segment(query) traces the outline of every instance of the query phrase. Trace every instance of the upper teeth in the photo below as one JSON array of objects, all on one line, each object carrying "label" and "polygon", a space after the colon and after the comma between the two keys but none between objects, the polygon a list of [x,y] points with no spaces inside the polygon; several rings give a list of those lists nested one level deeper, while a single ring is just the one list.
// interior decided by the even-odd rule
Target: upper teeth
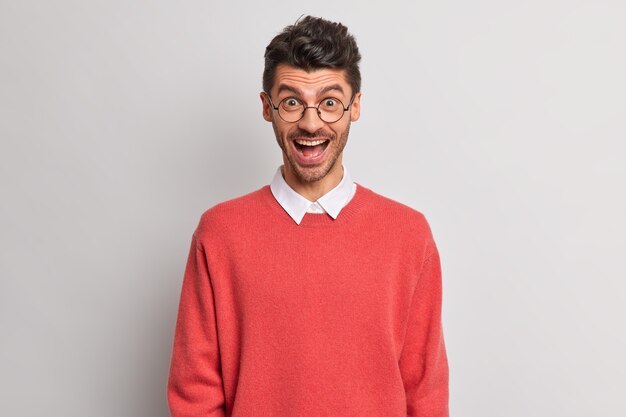
[{"label": "upper teeth", "polygon": [[323,143],[327,140],[305,141],[307,140],[296,140],[296,143],[306,146],[315,146]]}]

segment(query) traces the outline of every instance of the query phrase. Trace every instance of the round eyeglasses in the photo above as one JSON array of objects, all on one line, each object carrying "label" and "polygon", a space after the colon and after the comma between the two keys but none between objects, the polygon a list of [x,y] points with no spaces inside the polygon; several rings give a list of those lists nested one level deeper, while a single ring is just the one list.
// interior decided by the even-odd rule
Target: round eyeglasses
[{"label": "round eyeglasses", "polygon": [[268,93],[267,96],[273,109],[277,111],[280,118],[286,122],[291,123],[297,122],[303,118],[306,110],[310,108],[315,109],[319,118],[326,123],[334,123],[340,120],[343,116],[350,108],[354,99],[354,95],[346,108],[339,99],[332,97],[325,98],[316,106],[307,106],[299,99],[295,97],[287,97],[281,100],[276,107]]}]

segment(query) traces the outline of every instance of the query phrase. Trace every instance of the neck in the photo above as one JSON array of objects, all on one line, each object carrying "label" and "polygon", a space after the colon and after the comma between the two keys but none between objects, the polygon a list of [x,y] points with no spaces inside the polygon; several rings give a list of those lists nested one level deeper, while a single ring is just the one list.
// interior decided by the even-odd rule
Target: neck
[{"label": "neck", "polygon": [[336,165],[324,177],[317,181],[306,182],[300,179],[289,169],[287,169],[285,164],[282,169],[283,178],[292,189],[308,200],[314,202],[337,186],[341,181],[343,177],[343,166],[339,160]]}]

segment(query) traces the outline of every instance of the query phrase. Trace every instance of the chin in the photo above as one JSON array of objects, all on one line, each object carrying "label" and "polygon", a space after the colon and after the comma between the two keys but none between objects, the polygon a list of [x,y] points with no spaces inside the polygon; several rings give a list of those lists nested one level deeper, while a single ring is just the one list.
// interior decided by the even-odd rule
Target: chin
[{"label": "chin", "polygon": [[323,166],[307,167],[303,167],[296,164],[290,160],[288,169],[303,183],[311,183],[321,181],[336,167],[337,159],[328,164]]}]

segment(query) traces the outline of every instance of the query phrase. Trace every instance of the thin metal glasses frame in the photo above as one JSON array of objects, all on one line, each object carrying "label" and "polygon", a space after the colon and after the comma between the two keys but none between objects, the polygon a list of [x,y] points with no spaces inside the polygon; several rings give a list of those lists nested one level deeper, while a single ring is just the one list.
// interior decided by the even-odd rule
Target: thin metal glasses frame
[{"label": "thin metal glasses frame", "polygon": [[[286,100],[294,98],[295,97],[287,97],[281,100],[278,104],[278,106],[274,105],[274,104],[270,96],[267,92],[264,92],[268,99],[273,110],[277,111],[280,118],[284,121],[288,123],[295,123],[301,120],[304,116],[306,110],[310,108],[315,109],[319,118],[325,123],[331,124],[337,122],[342,119],[344,114],[349,110],[354,101],[355,95],[352,96],[349,103],[347,107],[343,107],[343,103],[338,99],[334,97],[327,97],[321,100],[317,106],[303,106],[303,108],[299,118],[293,121],[285,120],[281,114],[279,107],[282,102]],[[321,112],[319,109],[323,101],[329,99],[333,99],[340,103],[343,110],[340,117],[336,120],[331,122],[324,120],[321,116]]]}]

